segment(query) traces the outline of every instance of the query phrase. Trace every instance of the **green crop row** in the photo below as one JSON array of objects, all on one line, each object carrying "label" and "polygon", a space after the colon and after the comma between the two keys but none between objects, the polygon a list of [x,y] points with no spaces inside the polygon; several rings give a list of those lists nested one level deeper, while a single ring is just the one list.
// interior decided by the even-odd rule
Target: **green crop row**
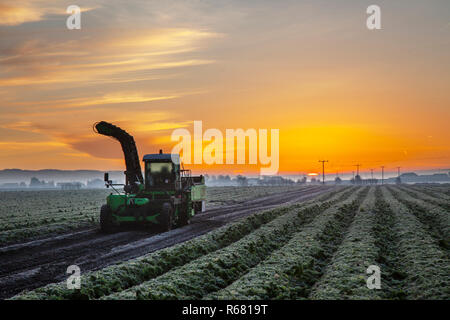
[{"label": "green crop row", "polygon": [[310,295],[310,299],[378,299],[382,298],[379,291],[368,289],[366,282],[366,271],[369,266],[378,264],[377,260],[379,253],[379,248],[377,245],[377,233],[374,227],[376,226],[375,195],[375,188],[371,188],[367,197],[362,204],[353,221],[341,245],[336,252],[322,277],[315,285]]},{"label": "green crop row", "polygon": [[303,190],[310,188],[309,186],[257,186],[237,187],[230,186],[226,187],[208,187],[206,192],[207,196],[207,207],[211,207],[225,205],[230,205],[242,202],[243,201],[250,200],[255,198],[267,196],[272,194],[289,192]]},{"label": "green crop row", "polygon": [[414,198],[398,188],[389,187],[390,191],[396,200],[397,200],[407,207],[427,229],[430,233],[432,237],[436,239],[441,247],[448,252],[450,248],[450,213],[441,207],[434,205],[422,200]]},{"label": "green crop row", "polygon": [[406,193],[412,197],[432,204],[443,208],[448,211],[450,211],[450,201],[443,199],[441,199],[434,197],[428,195],[421,190],[422,191],[415,190],[407,186],[400,186],[399,188]]},{"label": "green crop row", "polygon": [[446,191],[441,188],[432,187],[426,186],[418,186],[412,185],[414,186],[409,186],[410,189],[426,194],[431,197],[434,198],[441,200],[450,201],[450,195],[449,195],[444,192]]},{"label": "green crop row", "polygon": [[332,206],[319,215],[310,223],[304,226],[301,231],[296,233],[284,246],[277,250],[243,276],[225,288],[203,297],[207,299],[300,299],[308,296],[313,285],[321,276],[325,267],[342,239],[343,234],[350,224],[361,203],[368,193],[369,189],[365,188],[355,192],[338,206]]},{"label": "green crop row", "polygon": [[222,249],[203,256],[183,266],[127,290],[102,298],[106,299],[199,299],[208,294],[226,286],[241,276],[261,261],[272,252],[282,246],[307,223],[331,206],[328,201],[319,205],[311,205],[300,210],[294,209],[266,224],[241,239]]},{"label": "green crop row", "polygon": [[402,271],[393,275],[393,279],[402,282],[402,289],[407,299],[441,299],[448,300],[450,296],[450,265],[448,255],[437,242],[427,231],[427,229],[410,209],[401,202],[396,199],[388,189],[383,188],[383,201],[385,202],[386,210],[398,220],[393,231],[397,236],[398,245],[395,254],[397,258],[396,263],[398,269]]},{"label": "green crop row", "polygon": [[305,206],[312,205],[326,201],[329,205],[354,192],[349,188],[343,188],[322,195],[316,199],[304,203],[274,209],[255,214],[231,224],[225,226],[207,234],[191,240],[144,256],[130,261],[107,267],[99,271],[87,273],[81,277],[81,290],[68,290],[64,282],[50,285],[16,296],[19,299],[93,299],[126,289],[158,276],[172,269],[183,265],[204,255],[218,250],[227,246],[278,217],[284,215],[290,210],[299,209]]}]

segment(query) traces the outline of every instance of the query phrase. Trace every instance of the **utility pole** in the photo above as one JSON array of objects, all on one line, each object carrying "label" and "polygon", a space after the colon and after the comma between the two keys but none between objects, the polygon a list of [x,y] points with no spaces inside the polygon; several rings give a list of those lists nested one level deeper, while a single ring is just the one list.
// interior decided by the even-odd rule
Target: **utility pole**
[{"label": "utility pole", "polygon": [[397,167],[398,171],[398,177],[400,177],[400,168],[402,167]]},{"label": "utility pole", "polygon": [[361,165],[362,164],[355,164],[357,165],[353,165],[357,167],[357,175],[359,175],[359,169]]},{"label": "utility pole", "polygon": [[381,183],[383,186],[384,182],[384,168],[386,167],[382,166],[381,165],[382,171],[382,181]]},{"label": "utility pole", "polygon": [[374,182],[374,176],[373,175],[374,169],[371,169],[371,184],[375,183]]},{"label": "utility pole", "polygon": [[322,170],[323,184],[325,184],[324,179],[324,168],[325,162],[328,162],[328,160],[319,160],[319,162],[322,162]]}]

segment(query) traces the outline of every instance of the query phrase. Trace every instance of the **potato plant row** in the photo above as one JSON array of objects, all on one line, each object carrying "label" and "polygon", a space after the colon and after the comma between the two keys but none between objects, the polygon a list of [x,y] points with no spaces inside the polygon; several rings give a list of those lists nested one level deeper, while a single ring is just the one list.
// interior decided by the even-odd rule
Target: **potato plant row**
[{"label": "potato plant row", "polygon": [[279,193],[291,192],[297,190],[301,190],[309,188],[309,186],[303,186],[253,186],[239,187],[239,188],[230,186],[226,187],[207,187],[207,207],[211,207],[236,204],[244,201]]},{"label": "potato plant row", "polygon": [[435,198],[441,200],[450,201],[450,195],[445,193],[445,192],[446,191],[439,187],[423,186],[418,186],[412,185],[414,186],[409,186],[409,188],[416,191],[421,192],[433,198]]},{"label": "potato plant row", "polygon": [[404,186],[400,186],[399,189],[406,193],[412,197],[429,203],[437,206],[441,207],[447,211],[450,211],[450,202],[449,200],[441,199],[431,196],[428,195],[422,191],[412,189],[412,188]]},{"label": "potato plant row", "polygon": [[361,203],[368,193],[368,188],[363,188],[355,192],[344,201],[329,208],[319,215],[310,223],[304,226],[282,247],[274,252],[244,275],[225,288],[207,295],[204,299],[298,299],[307,298],[314,283],[318,281],[322,275],[325,268],[342,239],[344,234],[354,217]]},{"label": "potato plant row", "polygon": [[448,211],[441,207],[413,197],[397,187],[390,187],[388,188],[396,200],[397,200],[407,207],[417,218],[421,222],[431,235],[447,253],[449,253],[450,247],[450,216]]},{"label": "potato plant row", "polygon": [[105,299],[199,299],[210,293],[226,287],[234,281],[238,279],[269,256],[274,251],[279,249],[305,226],[330,207],[330,203],[326,202],[321,205],[314,205],[301,209],[294,209],[266,224],[239,240],[220,250],[203,256],[183,266],[127,290],[104,297]]},{"label": "potato plant row", "polygon": [[378,264],[377,259],[380,251],[377,245],[377,233],[375,229],[376,221],[375,203],[376,199],[375,194],[375,188],[371,188],[366,198],[357,212],[353,221],[341,244],[326,269],[325,273],[314,286],[309,298],[314,299],[382,299],[380,290],[370,290],[366,285],[366,271],[369,266]]},{"label": "potato plant row", "polygon": [[[447,254],[431,236],[427,229],[407,207],[396,199],[388,189],[378,187],[375,192],[375,200],[369,195],[368,211],[363,207],[357,215],[344,241],[334,257],[324,276],[320,280],[310,297],[314,299],[447,299],[450,295],[450,266]],[[381,268],[381,290],[372,290],[367,288],[366,283],[367,276],[366,272],[368,265],[375,265]],[[400,188],[411,196],[409,188]]]},{"label": "potato plant row", "polygon": [[81,277],[81,290],[70,290],[66,288],[65,282],[50,285],[16,296],[17,299],[94,299],[124,290],[165,273],[172,269],[183,265],[200,257],[225,247],[249,234],[263,225],[293,210],[300,210],[307,207],[322,207],[329,206],[347,197],[353,192],[353,188],[343,188],[328,193],[308,202],[274,209],[255,214],[202,236],[174,246],[125,262],[105,268],[99,271],[87,273]]},{"label": "potato plant row", "polygon": [[393,275],[394,280],[401,281],[405,299],[439,299],[448,300],[450,297],[450,263],[448,254],[430,234],[427,227],[423,224],[413,211],[393,196],[392,192],[385,188],[382,188],[383,200],[386,205],[386,210],[395,217],[396,221],[395,227],[390,231],[397,235],[398,246],[395,254],[397,258],[397,265],[401,272]]}]

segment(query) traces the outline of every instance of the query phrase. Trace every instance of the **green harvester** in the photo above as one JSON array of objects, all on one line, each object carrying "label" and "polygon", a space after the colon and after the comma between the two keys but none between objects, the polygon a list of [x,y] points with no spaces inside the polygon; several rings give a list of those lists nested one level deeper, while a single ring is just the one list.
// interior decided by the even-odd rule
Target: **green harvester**
[{"label": "green harvester", "polygon": [[[111,137],[120,142],[124,155],[126,167],[125,176],[125,184],[114,184],[109,178],[109,174],[105,173],[104,179],[107,188],[111,188],[116,192],[110,194],[106,200],[106,204],[101,207],[100,216],[100,225],[103,232],[109,233],[121,226],[129,224],[150,226],[156,224],[161,231],[167,231],[175,227],[187,225],[192,217],[197,213],[205,210],[206,187],[204,176],[192,176],[191,171],[182,169],[179,154],[164,154],[161,149],[158,154],[148,154],[143,157],[144,167],[144,175],[142,174],[140,162],[134,138],[121,128],[107,122],[102,121],[94,124],[94,131],[100,134]],[[123,186],[123,192],[117,191],[116,186]]]}]

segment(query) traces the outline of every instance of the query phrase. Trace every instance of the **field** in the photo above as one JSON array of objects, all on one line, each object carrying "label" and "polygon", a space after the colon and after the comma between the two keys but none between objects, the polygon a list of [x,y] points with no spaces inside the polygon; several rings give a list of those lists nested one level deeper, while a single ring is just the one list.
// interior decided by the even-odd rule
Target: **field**
[{"label": "field", "polygon": [[[87,228],[98,227],[99,209],[105,202],[110,190],[94,189],[96,190],[77,190],[73,191],[61,190],[21,191],[0,191],[0,230],[0,245],[15,242],[29,240],[48,235],[62,234],[69,231]],[[290,186],[277,186],[273,187],[259,186],[257,187],[211,187],[207,189],[207,208],[223,205],[227,205],[258,197],[276,193],[280,193],[297,188]]]},{"label": "field", "polygon": [[[65,281],[51,284],[16,295],[14,299],[299,299],[450,299],[449,237],[450,233],[450,190],[447,186],[379,186],[343,187],[328,189],[309,200],[286,204],[253,213],[204,234],[132,259],[107,266],[98,270],[83,273],[79,290],[67,289]],[[369,289],[366,284],[368,275],[367,268],[372,265],[378,266],[381,271],[381,289]],[[255,191],[250,188],[238,196],[236,189],[230,191],[230,197],[240,202],[255,195]],[[99,200],[91,199],[89,205],[84,204],[87,210]],[[215,200],[225,203],[231,200],[221,194],[222,198]]]}]

